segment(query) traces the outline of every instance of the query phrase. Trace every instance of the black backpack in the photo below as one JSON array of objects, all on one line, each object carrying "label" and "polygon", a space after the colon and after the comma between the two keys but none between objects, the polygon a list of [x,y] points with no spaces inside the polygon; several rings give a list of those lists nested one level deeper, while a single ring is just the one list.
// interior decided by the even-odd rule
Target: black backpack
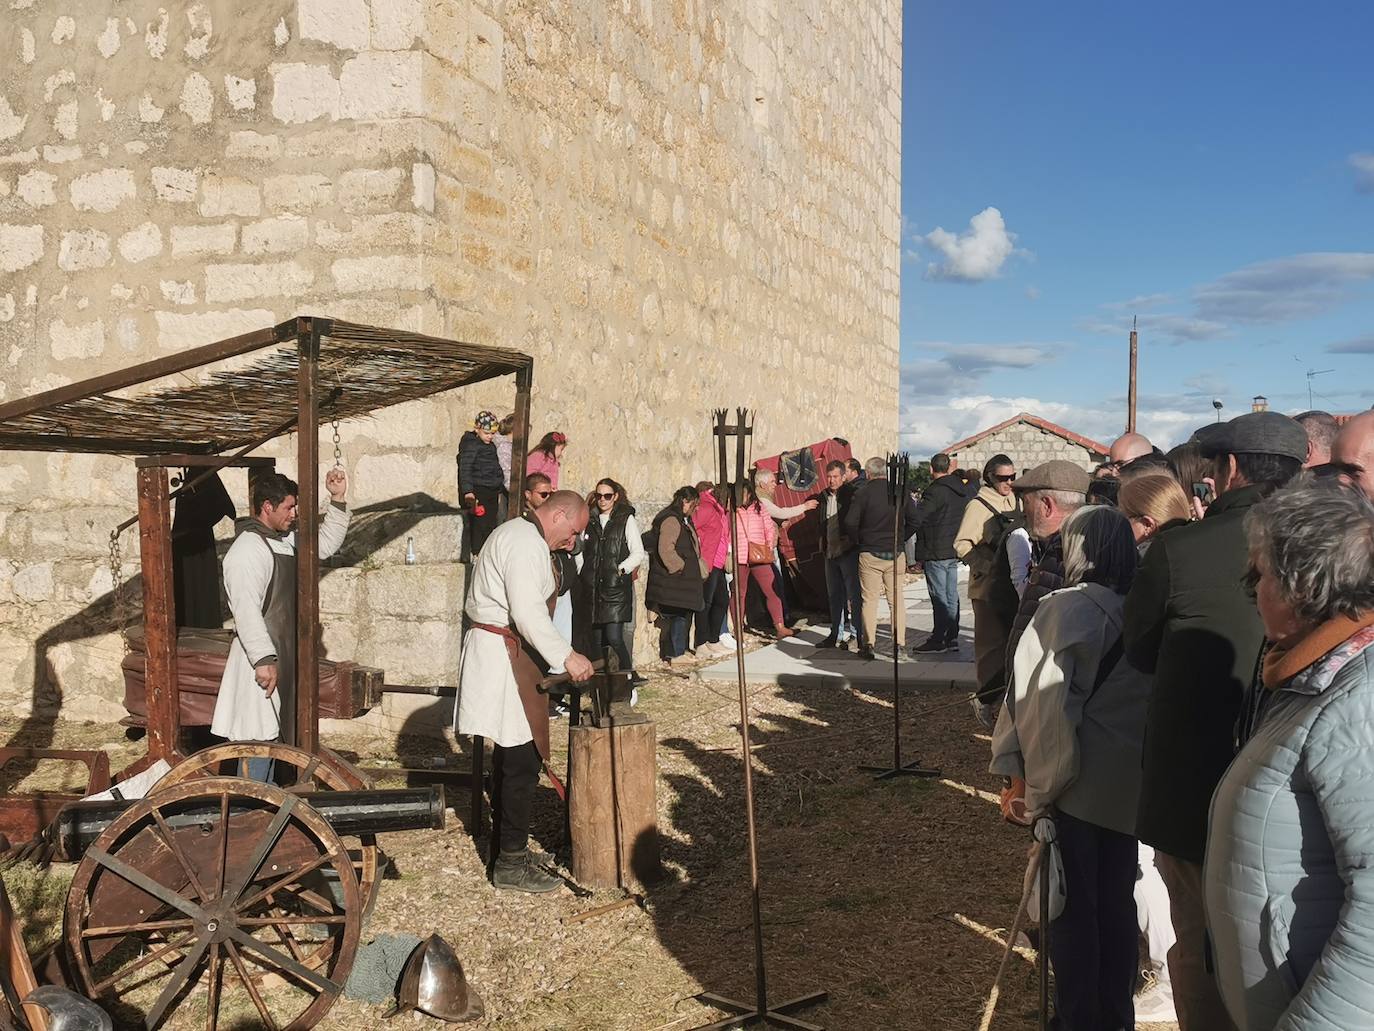
[{"label": "black backpack", "polygon": [[991,513],[993,518],[984,532],[984,540],[979,544],[989,547],[993,554],[997,555],[1002,548],[1007,537],[1014,531],[1025,527],[1024,513],[1018,508],[1009,512],[999,512],[981,496],[975,496],[974,500],[978,501]]}]

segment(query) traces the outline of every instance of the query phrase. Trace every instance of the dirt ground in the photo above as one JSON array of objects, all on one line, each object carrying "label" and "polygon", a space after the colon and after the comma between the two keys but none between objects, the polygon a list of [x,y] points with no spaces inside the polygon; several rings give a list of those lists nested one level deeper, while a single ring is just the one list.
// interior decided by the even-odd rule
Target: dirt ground
[{"label": "dirt ground", "polygon": [[[825,989],[830,999],[797,1015],[833,1030],[900,1029],[975,1031],[1002,954],[1001,939],[1018,903],[1029,835],[1000,821],[986,768],[987,739],[978,735],[965,700],[953,690],[904,691],[904,759],[920,758],[942,769],[942,779],[874,781],[856,765],[891,761],[891,696],[800,682],[751,687],[760,860],[769,998],[778,1000]],[[660,675],[641,693],[640,708],[657,723],[659,832],[670,879],[650,890],[646,905],[572,924],[569,917],[622,897],[617,891],[579,899],[566,889],[542,898],[494,892],[484,877],[485,842],[469,836],[467,792],[454,791],[446,830],[388,835],[382,841],[398,877],[386,880],[363,942],[380,933],[440,934],[451,943],[486,1005],[487,1018],[470,1026],[533,1029],[689,1029],[722,1016],[693,999],[700,990],[751,998],[754,988],[749,889],[736,693],[683,675]],[[4,873],[33,944],[54,936],[69,866],[41,874],[19,866]],[[1029,955],[1012,959],[993,1028],[1036,1027],[1037,981]],[[399,745],[336,737],[328,744],[359,762],[412,760],[449,751],[433,739],[402,738]],[[110,747],[115,768],[142,751],[105,726],[58,725],[57,746]],[[342,999],[319,1026],[350,1031],[382,1026],[387,1008]],[[546,783],[536,803],[535,842],[552,853],[561,845],[562,809]],[[201,1027],[190,998],[167,1027]],[[0,719],[0,734],[13,739],[20,723]],[[405,1027],[441,1027],[439,1020],[416,1018]]]}]

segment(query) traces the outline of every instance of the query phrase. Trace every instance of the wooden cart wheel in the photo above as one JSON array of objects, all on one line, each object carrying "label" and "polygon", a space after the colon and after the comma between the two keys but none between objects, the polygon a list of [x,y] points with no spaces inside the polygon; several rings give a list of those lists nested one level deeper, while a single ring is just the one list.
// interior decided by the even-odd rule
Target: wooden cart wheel
[{"label": "wooden cart wheel", "polygon": [[[237,775],[237,760],[252,758],[271,758],[276,764],[275,778],[279,781],[291,781],[286,790],[295,793],[332,790],[337,791],[370,790],[375,784],[363,772],[330,750],[322,747],[318,755],[279,742],[228,742],[195,752],[173,766],[151,789],[150,794],[195,778]],[[362,914],[364,924],[370,918],[380,889],[380,852],[374,835],[359,835],[361,849],[353,851],[354,866],[364,904]]]},{"label": "wooden cart wheel", "polygon": [[236,778],[191,779],[138,801],[115,820],[88,849],[73,878],[65,909],[64,935],[79,988],[118,1014],[142,1019],[150,1030],[160,1025],[176,1005],[193,1012],[204,1006],[206,1029],[216,1031],[222,1016],[227,1026],[252,1026],[289,1031],[314,1027],[339,996],[353,964],[361,930],[361,899],[353,865],[339,836],[317,811],[279,787]]}]

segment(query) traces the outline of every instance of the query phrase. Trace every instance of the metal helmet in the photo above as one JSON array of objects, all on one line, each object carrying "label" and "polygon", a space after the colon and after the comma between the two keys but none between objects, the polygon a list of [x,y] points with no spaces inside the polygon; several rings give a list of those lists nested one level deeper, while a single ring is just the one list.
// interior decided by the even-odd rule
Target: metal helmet
[{"label": "metal helmet", "polygon": [[40,1008],[48,1014],[47,1027],[52,1031],[113,1031],[112,1018],[94,1002],[66,988],[52,985],[44,985],[36,988],[24,999],[24,1004]]},{"label": "metal helmet", "polygon": [[456,1023],[478,1020],[485,1014],[484,1005],[479,995],[468,984],[460,962],[449,944],[436,933],[416,947],[407,961],[399,983],[397,1008],[398,1012],[417,1010],[446,1021]]}]

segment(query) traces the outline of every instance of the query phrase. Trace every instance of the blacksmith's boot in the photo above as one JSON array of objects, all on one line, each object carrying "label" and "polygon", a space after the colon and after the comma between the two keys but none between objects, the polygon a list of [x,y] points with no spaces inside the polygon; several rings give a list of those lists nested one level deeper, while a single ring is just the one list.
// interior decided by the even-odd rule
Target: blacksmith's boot
[{"label": "blacksmith's boot", "polygon": [[495,864],[492,879],[493,886],[499,889],[522,891],[533,893],[546,893],[556,890],[563,883],[561,879],[546,872],[532,863],[528,849],[515,851],[502,850]]}]

